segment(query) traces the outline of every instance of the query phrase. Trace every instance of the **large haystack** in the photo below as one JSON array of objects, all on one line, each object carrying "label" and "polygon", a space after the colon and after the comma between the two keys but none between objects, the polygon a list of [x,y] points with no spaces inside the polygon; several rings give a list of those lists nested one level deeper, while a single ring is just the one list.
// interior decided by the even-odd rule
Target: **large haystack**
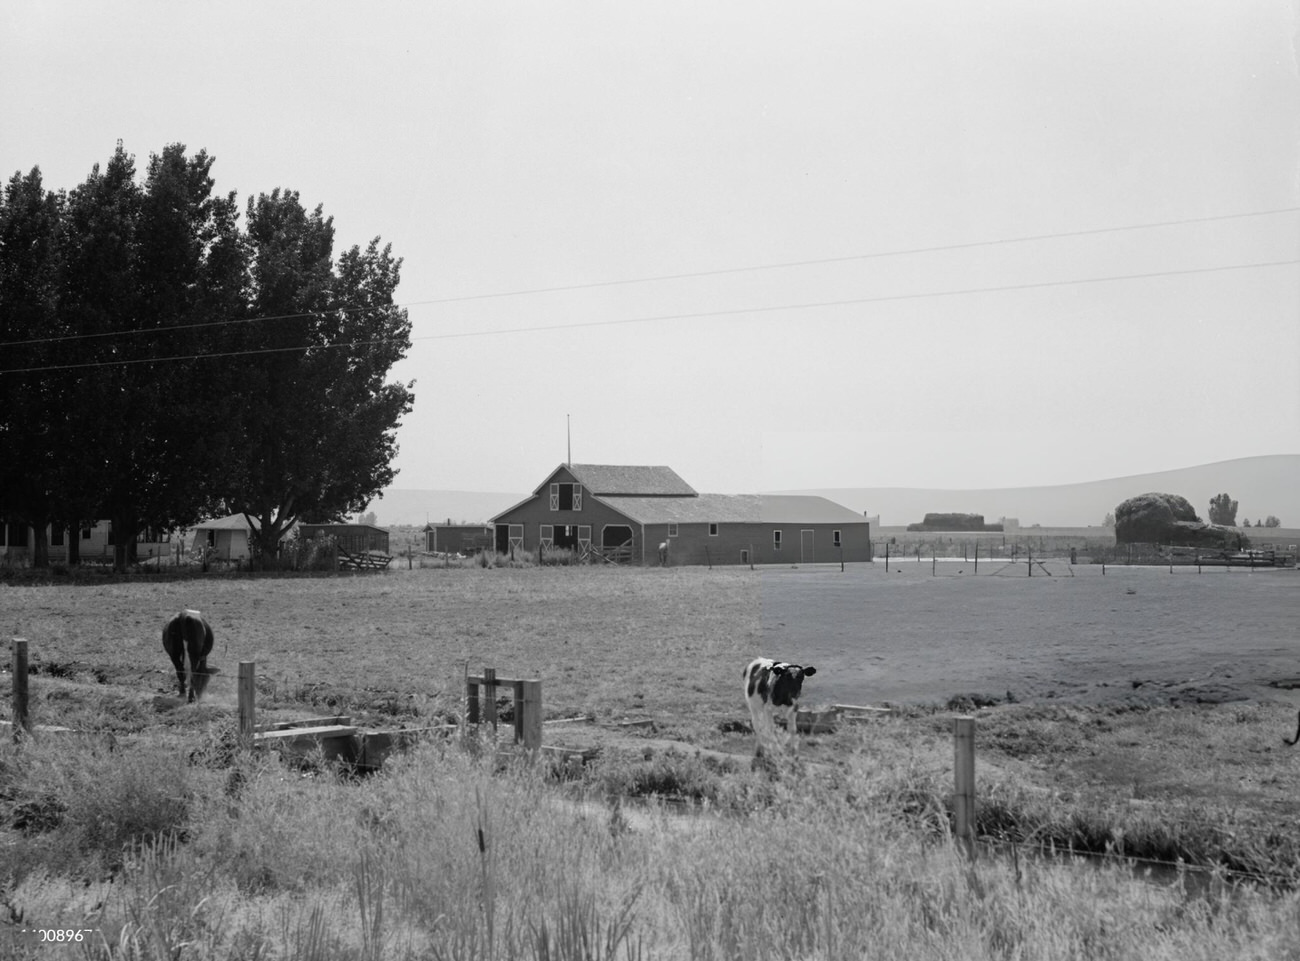
[{"label": "large haystack", "polygon": [[1235,535],[1235,531],[1201,521],[1189,501],[1182,496],[1166,493],[1150,492],[1126,500],[1115,509],[1115,530],[1117,543],[1143,543],[1206,547],[1224,547],[1229,545],[1229,537]]}]

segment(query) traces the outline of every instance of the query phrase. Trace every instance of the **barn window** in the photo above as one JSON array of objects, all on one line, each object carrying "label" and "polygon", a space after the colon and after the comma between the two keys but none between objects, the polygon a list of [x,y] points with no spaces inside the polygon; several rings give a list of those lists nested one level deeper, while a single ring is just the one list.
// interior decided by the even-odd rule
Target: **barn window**
[{"label": "barn window", "polygon": [[780,530],[773,530],[773,546],[774,550],[781,550],[782,531]]},{"label": "barn window", "polygon": [[718,525],[715,521],[708,524],[708,532],[709,536],[718,536]]},{"label": "barn window", "polygon": [[582,507],[581,485],[574,483],[551,483],[550,488],[550,510],[567,510],[580,511]]},{"label": "barn window", "polygon": [[833,530],[833,546],[838,547],[842,546],[841,537],[841,530]]},{"label": "barn window", "polygon": [[543,549],[548,550],[553,549],[554,537],[554,525],[540,525],[540,544]]},{"label": "barn window", "polygon": [[678,536],[678,523],[669,523],[667,526],[667,537],[674,537]]},{"label": "barn window", "polygon": [[91,528],[87,527],[83,527],[81,530],[81,540],[87,540],[91,539],[92,533]]}]

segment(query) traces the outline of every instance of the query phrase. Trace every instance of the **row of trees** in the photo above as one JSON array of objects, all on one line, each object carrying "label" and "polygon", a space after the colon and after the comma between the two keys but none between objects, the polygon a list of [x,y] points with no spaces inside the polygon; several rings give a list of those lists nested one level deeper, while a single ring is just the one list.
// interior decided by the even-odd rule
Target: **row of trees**
[{"label": "row of trees", "polygon": [[210,156],[175,143],[152,155],[142,178],[120,142],[110,160],[70,191],[46,190],[38,167],[7,181],[0,207],[0,512],[37,530],[32,562],[48,564],[47,524],[73,529],[100,517],[112,520],[118,568],[129,563],[139,530],[189,527],[205,516],[242,512],[257,520],[263,556],[273,555],[282,533],[298,519],[327,520],[358,512],[392,479],[396,428],[413,403],[412,384],[387,383],[388,372],[410,347],[410,322],[393,298],[402,263],[378,239],[335,256],[333,220],[303,207],[296,192],[277,190],[248,199],[242,225],[236,195],[214,195]]}]

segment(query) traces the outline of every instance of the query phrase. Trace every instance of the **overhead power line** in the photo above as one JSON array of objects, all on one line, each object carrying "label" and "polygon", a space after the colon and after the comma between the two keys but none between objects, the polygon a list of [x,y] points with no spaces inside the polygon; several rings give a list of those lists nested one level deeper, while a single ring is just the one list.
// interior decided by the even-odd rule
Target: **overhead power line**
[{"label": "overhead power line", "polygon": [[[1300,259],[1283,260],[1066,280],[855,298],[836,300],[750,307],[617,319],[415,336],[412,340],[442,340],[613,326],[680,320],[824,308],[934,298],[1041,289],[1054,287],[1126,281],[1297,265]],[[100,361],[0,370],[0,374],[11,373],[28,373],[167,362],[205,358],[221,358],[375,345],[390,342],[390,337],[336,343],[197,354],[191,353],[160,357]]]},{"label": "overhead power line", "polygon": [[[792,261],[565,285],[474,294],[379,306],[399,309],[590,289],[752,272],[822,265],[1004,245],[1223,221],[1244,219],[1300,212],[1300,206],[1263,211],[1230,214],[1007,238],[892,250],[845,256]],[[169,326],[165,329],[169,332],[301,318],[329,312],[342,313],[374,309],[374,304],[297,313],[221,320]],[[0,343],[1,347],[156,333],[160,328],[139,328],[130,330],[75,334]]]},{"label": "overhead power line", "polygon": [[1263,211],[1210,216],[1121,226],[1022,236],[1018,237],[901,249],[861,254],[670,274],[568,285],[533,288],[470,295],[414,302],[422,305],[441,304],[608,287],[621,285],[698,278],[754,271],[782,269],[959,250],[1138,230],[1259,217],[1300,212],[1300,206]]}]

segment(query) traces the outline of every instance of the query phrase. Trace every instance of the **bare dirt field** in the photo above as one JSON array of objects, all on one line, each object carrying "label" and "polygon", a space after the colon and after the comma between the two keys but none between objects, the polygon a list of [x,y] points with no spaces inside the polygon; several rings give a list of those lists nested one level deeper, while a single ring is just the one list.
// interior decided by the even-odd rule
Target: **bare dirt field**
[{"label": "bare dirt field", "polygon": [[760,577],[763,640],[775,655],[817,664],[816,698],[851,703],[944,703],[955,695],[972,694],[1031,703],[1062,702],[1096,705],[1206,703],[1261,699],[1293,699],[1300,708],[1300,695],[1272,685],[1300,678],[1300,576],[1293,570],[1214,569],[1134,567],[1057,567],[1053,576],[1025,576],[1026,565],[984,565],[976,578],[970,564],[940,563],[926,561],[894,563],[887,575],[883,565],[767,570]]}]

